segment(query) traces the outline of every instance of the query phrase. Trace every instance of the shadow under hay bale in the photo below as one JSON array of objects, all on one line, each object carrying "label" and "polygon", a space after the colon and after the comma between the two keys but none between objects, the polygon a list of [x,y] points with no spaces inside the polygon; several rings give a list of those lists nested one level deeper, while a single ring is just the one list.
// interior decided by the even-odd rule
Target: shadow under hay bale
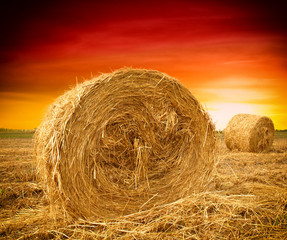
[{"label": "shadow under hay bale", "polygon": [[230,120],[227,126],[224,131],[224,135],[226,146],[231,150],[236,149],[240,151],[251,152],[260,152],[269,150],[273,143],[274,137],[274,125],[271,119],[265,116],[261,116],[248,114],[237,114]]},{"label": "shadow under hay bale", "polygon": [[121,69],[109,74],[103,74],[97,78],[87,81],[62,95],[49,108],[45,118],[35,134],[35,152],[38,163],[38,169],[46,186],[46,190],[52,205],[56,204],[62,207],[70,217],[91,219],[98,217],[111,218],[132,213],[177,200],[192,193],[202,191],[208,188],[210,181],[210,175],[214,167],[214,147],[215,143],[214,126],[209,116],[191,93],[177,80],[157,71],[137,69]]}]

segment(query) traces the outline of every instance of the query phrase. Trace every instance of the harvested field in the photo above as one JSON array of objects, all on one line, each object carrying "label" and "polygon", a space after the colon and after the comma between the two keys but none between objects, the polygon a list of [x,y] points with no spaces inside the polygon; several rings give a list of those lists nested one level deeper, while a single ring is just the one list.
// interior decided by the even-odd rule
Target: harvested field
[{"label": "harvested field", "polygon": [[55,219],[50,212],[49,204],[35,170],[35,165],[33,158],[33,139],[0,139],[0,238],[5,239],[287,239],[287,138],[281,135],[279,139],[275,137],[273,146],[268,153],[256,153],[229,151],[226,147],[223,139],[218,137],[216,149],[218,161],[213,182],[213,191],[198,193],[169,204],[134,214],[110,220],[102,220],[90,222],[79,220],[75,222],[66,222],[60,208]]}]

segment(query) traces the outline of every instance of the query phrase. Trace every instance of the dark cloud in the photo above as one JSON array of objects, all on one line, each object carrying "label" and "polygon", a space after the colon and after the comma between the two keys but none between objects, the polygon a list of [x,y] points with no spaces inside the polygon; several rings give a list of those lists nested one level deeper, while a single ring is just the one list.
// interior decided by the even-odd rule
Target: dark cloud
[{"label": "dark cloud", "polygon": [[[170,1],[147,1],[140,3],[136,1],[87,1],[33,1],[6,1],[1,4],[0,17],[0,64],[13,61],[21,55],[30,54],[34,51],[36,55],[42,53],[59,55],[59,45],[76,43],[80,39],[82,34],[94,32],[94,45],[99,44],[102,36],[108,36],[113,40],[109,39],[104,47],[109,47],[108,43],[116,45],[118,37],[130,36],[140,40],[143,44],[170,41],[178,42],[204,38],[208,39],[217,38],[226,38],[236,35],[254,35],[258,34],[279,36],[286,41],[287,31],[287,16],[285,12],[287,4],[282,1],[206,1],[202,2],[186,0]],[[142,24],[143,21],[155,20],[155,24]],[[112,24],[122,27],[120,29],[110,28]],[[126,26],[116,24],[121,22],[125,22]],[[161,20],[159,25],[157,21]],[[44,51],[48,48],[47,53]]]},{"label": "dark cloud", "polygon": [[[198,3],[198,1],[147,1],[144,3],[139,3],[135,1],[56,1],[6,1],[1,8],[1,17],[4,21],[1,25],[8,34],[12,35],[26,30],[22,28],[31,24],[37,26],[37,22],[55,27],[60,26],[65,27],[72,26],[85,29],[92,23],[92,25],[97,24],[99,25],[104,22],[121,19],[148,18],[152,16],[167,17],[183,14],[182,18],[189,14],[198,14],[197,9],[214,9],[214,11],[219,11],[218,14],[222,14],[227,13],[228,9],[236,8],[244,13],[248,13],[247,20],[255,21],[259,25],[264,22],[263,28],[275,30],[286,30],[285,22],[286,18],[285,9],[286,11],[286,3],[280,3],[280,1],[267,2],[249,1],[248,3],[243,1],[232,2],[228,1],[209,1]],[[43,25],[42,29],[36,28],[45,32],[47,26]]]},{"label": "dark cloud", "polygon": [[287,36],[287,24],[286,26],[287,18],[286,10],[287,8],[287,1],[277,1],[243,1],[238,5],[242,10],[248,12],[249,18],[252,24],[260,31],[272,34],[273,33],[275,34]]}]

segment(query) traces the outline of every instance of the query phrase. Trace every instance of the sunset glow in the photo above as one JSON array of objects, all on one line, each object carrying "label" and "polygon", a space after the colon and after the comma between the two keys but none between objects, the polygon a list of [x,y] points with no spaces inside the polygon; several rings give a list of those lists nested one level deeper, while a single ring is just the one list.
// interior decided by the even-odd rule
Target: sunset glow
[{"label": "sunset glow", "polygon": [[[272,118],[276,129],[287,129],[287,107],[286,103],[287,75],[287,38],[285,5],[277,3],[233,3],[226,1],[208,1],[204,3],[180,0],[172,2],[162,1],[139,3],[128,1],[111,1],[103,2],[83,1],[77,4],[73,2],[62,2],[55,5],[49,2],[21,3],[21,6],[8,2],[1,12],[1,22],[8,23],[2,26],[2,38],[0,44],[0,107],[1,111],[0,128],[35,128],[39,125],[47,107],[57,97],[78,83],[104,72],[110,72],[122,67],[146,68],[158,70],[178,79],[188,88],[209,112],[218,129],[223,129],[234,114],[243,113],[266,115]],[[12,12],[14,17],[10,17]]]}]

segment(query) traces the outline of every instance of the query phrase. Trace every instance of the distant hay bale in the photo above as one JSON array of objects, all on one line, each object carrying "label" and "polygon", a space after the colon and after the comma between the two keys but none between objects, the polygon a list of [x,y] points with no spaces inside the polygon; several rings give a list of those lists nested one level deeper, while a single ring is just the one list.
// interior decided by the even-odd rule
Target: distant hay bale
[{"label": "distant hay bale", "polygon": [[269,117],[247,114],[238,114],[233,117],[229,122],[224,132],[224,136],[226,145],[230,150],[236,149],[240,151],[253,152],[258,152],[267,151],[272,146],[274,138],[274,125],[272,121]]},{"label": "distant hay bale", "polygon": [[63,208],[69,216],[76,218],[81,217],[87,219],[91,219],[96,217],[111,218],[132,213],[177,200],[194,192],[198,192],[208,188],[210,181],[210,174],[214,167],[214,147],[215,143],[214,126],[209,116],[192,94],[177,80],[157,71],[137,69],[121,69],[109,74],[103,74],[96,78],[78,85],[58,98],[49,108],[45,118],[35,134],[35,152],[38,163],[38,170],[43,179],[52,205],[57,204]]}]

